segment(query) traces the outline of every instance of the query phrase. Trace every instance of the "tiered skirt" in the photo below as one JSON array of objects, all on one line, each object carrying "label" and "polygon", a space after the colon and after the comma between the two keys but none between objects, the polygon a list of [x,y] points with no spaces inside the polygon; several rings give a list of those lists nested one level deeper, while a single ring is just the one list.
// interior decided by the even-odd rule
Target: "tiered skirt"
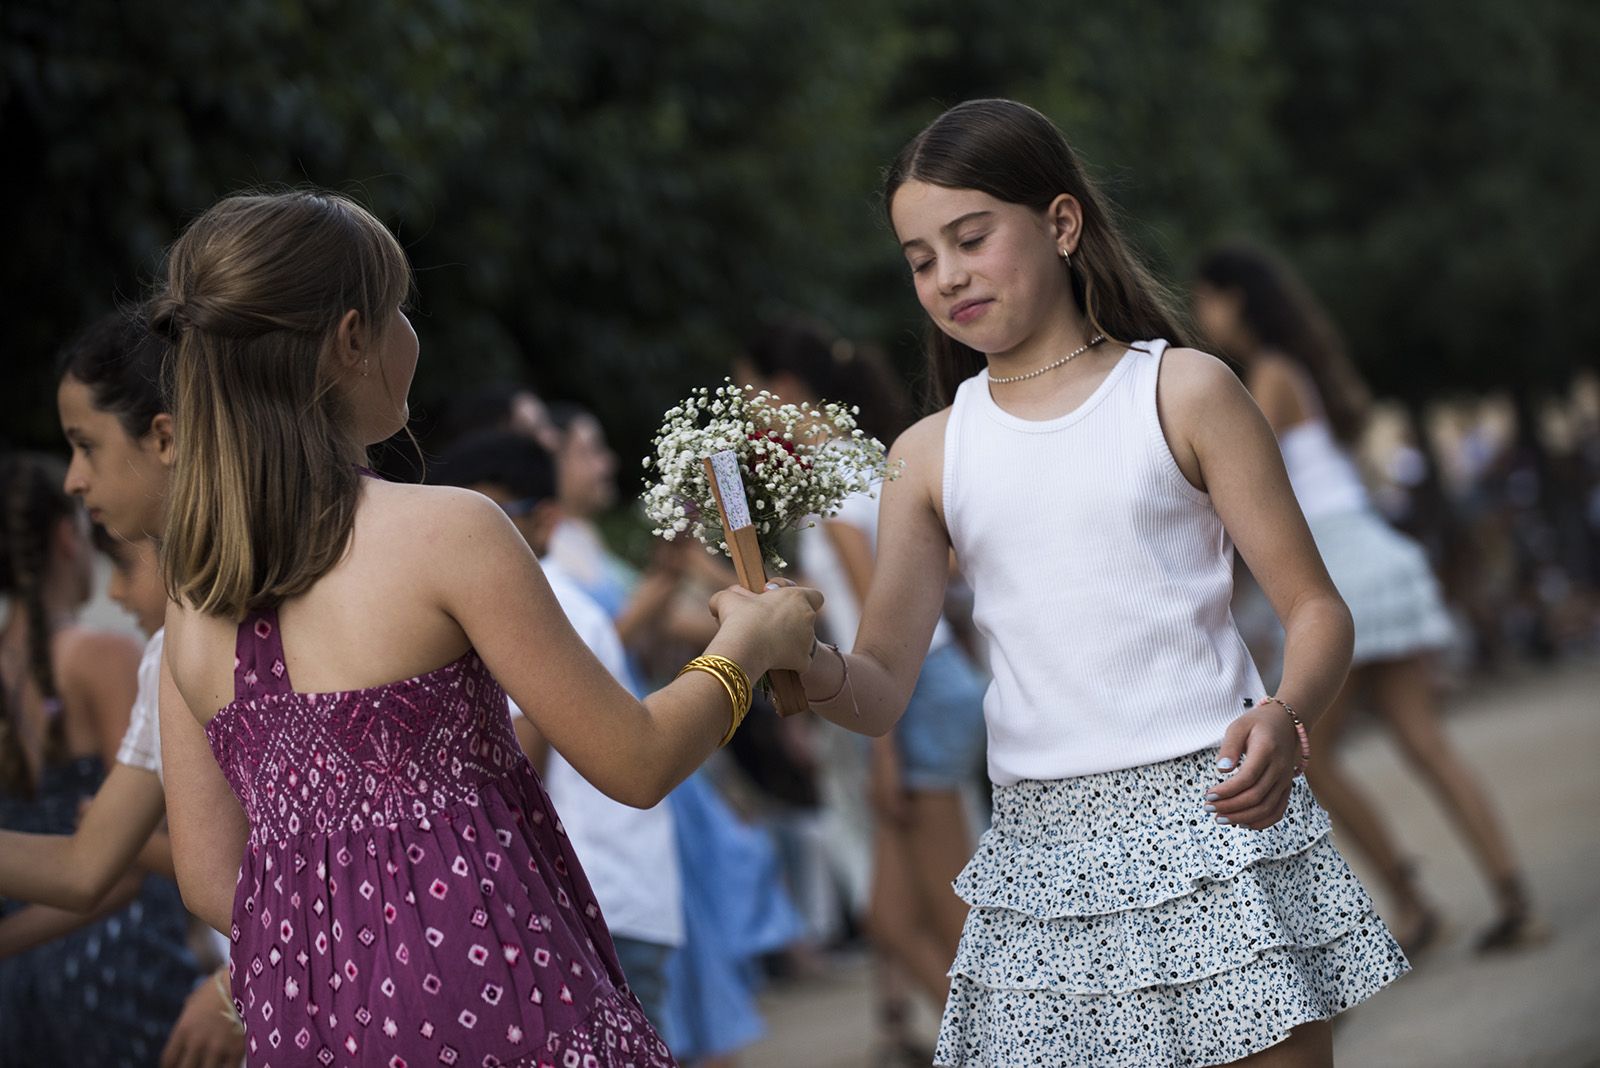
[{"label": "tiered skirt", "polygon": [[1334,584],[1352,612],[1355,628],[1354,665],[1408,657],[1449,646],[1455,631],[1436,579],[1421,545],[1390,527],[1375,513],[1359,511],[1311,518],[1310,525],[1317,546]]},{"label": "tiered skirt", "polygon": [[1218,781],[1215,748],[1152,765],[1056,781],[1027,781],[996,789],[993,824],[954,887],[971,908],[955,962],[935,1063],[968,1068],[1083,1065],[1198,1066],[1228,1063],[1274,1045],[1301,1023],[1328,1018],[1364,1000],[1410,967],[1330,838],[1328,818],[1302,779],[1296,781],[1284,819],[1263,831],[1217,824],[1202,810],[1203,794]]}]

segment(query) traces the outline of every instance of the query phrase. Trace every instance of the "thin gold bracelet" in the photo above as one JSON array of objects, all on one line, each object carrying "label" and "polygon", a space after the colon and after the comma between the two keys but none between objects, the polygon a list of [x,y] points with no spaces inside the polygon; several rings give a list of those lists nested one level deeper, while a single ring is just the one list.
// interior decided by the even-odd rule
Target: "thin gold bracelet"
[{"label": "thin gold bracelet", "polygon": [[719,744],[725,746],[731,739],[748,713],[753,697],[753,687],[747,673],[736,663],[726,658],[713,654],[705,654],[690,661],[679,671],[678,677],[692,671],[702,671],[715,677],[726,691],[732,707],[730,726]]}]

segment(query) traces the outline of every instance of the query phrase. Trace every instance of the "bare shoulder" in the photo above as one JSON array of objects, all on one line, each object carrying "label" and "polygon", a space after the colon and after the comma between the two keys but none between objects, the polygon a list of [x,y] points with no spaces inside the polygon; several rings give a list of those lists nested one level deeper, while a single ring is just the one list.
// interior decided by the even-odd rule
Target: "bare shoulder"
[{"label": "bare shoulder", "polygon": [[1296,365],[1289,358],[1273,352],[1267,352],[1262,354],[1252,362],[1247,377],[1253,387],[1257,382],[1277,388],[1295,388],[1299,381],[1300,373]]},{"label": "bare shoulder", "polygon": [[79,625],[74,625],[62,629],[54,636],[52,646],[53,658],[63,677],[91,677],[113,672],[129,664],[136,670],[143,648],[142,644],[129,634]]},{"label": "bare shoulder", "polygon": [[447,602],[466,576],[484,568],[501,569],[510,566],[511,558],[531,555],[523,538],[499,505],[477,492],[456,487],[396,484],[373,485],[358,515],[355,549],[369,561],[378,561],[385,574],[404,574],[424,600],[437,605]]},{"label": "bare shoulder", "polygon": [[942,481],[945,432],[949,422],[951,408],[946,407],[919,420],[901,434],[889,449],[889,461],[903,463],[904,467],[896,482],[909,482],[925,492],[931,502],[937,502],[942,495],[939,491]]},{"label": "bare shoulder", "polygon": [[1268,352],[1263,354],[1251,364],[1247,383],[1251,393],[1276,430],[1281,431],[1301,422],[1310,416],[1315,409],[1315,392],[1303,368],[1290,359],[1280,354]]},{"label": "bare shoulder", "polygon": [[942,452],[943,437],[952,411],[951,407],[947,406],[939,410],[923,417],[902,433],[895,443],[897,448],[901,443],[922,442],[936,443]]},{"label": "bare shoulder", "polygon": [[1163,357],[1160,385],[1163,394],[1180,403],[1195,402],[1204,403],[1243,395],[1246,391],[1237,374],[1227,363],[1215,356],[1193,348],[1169,348]]},{"label": "bare shoulder", "polygon": [[1180,427],[1210,420],[1222,413],[1239,410],[1240,405],[1254,407],[1248,390],[1233,369],[1221,359],[1199,350],[1190,348],[1171,348],[1165,353],[1158,382],[1158,395],[1162,419]]},{"label": "bare shoulder", "polygon": [[113,750],[126,728],[142,650],[141,645],[129,635],[101,629],[75,625],[56,632],[51,645],[56,691],[73,717],[85,714],[84,724],[92,724],[103,750]]},{"label": "bare shoulder", "polygon": [[367,490],[368,514],[361,517],[380,527],[385,541],[392,545],[413,544],[424,547],[436,547],[443,541],[488,536],[511,529],[504,513],[495,503],[477,492],[457,487],[375,482]]}]

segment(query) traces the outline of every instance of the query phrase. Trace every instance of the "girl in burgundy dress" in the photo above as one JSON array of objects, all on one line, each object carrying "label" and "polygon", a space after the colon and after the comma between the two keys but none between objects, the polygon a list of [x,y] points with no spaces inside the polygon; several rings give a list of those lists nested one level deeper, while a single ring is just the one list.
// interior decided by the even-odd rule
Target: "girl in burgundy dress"
[{"label": "girl in burgundy dress", "polygon": [[328,1065],[662,1066],[674,1063],[629,992],[602,917],[557,816],[511,734],[505,691],[576,770],[617,800],[651,806],[732,734],[749,703],[750,681],[769,669],[806,667],[820,595],[793,588],[717,594],[718,635],[672,684],[640,703],[615,682],[573,632],[526,544],[499,508],[473,492],[362,479],[363,448],[402,429],[419,346],[401,306],[411,282],[402,248],[373,216],[338,195],[303,193],[229,197],[197,219],[173,247],[151,322],[174,342],[171,373],[177,448],[162,557],[170,592],[161,710],[172,838],[179,878],[189,907],[232,939],[232,987],[253,1068]]}]

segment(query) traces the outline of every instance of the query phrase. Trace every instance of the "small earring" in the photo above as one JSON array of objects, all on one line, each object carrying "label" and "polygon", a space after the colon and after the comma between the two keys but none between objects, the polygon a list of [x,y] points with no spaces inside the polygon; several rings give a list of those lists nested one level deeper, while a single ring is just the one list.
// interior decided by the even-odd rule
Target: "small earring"
[{"label": "small earring", "polygon": [[367,377],[369,375],[368,360],[364,359],[361,373],[363,377]]},{"label": "small earring", "polygon": [[1070,271],[1071,265],[1070,254],[1067,248],[1062,248],[1059,253]]}]

